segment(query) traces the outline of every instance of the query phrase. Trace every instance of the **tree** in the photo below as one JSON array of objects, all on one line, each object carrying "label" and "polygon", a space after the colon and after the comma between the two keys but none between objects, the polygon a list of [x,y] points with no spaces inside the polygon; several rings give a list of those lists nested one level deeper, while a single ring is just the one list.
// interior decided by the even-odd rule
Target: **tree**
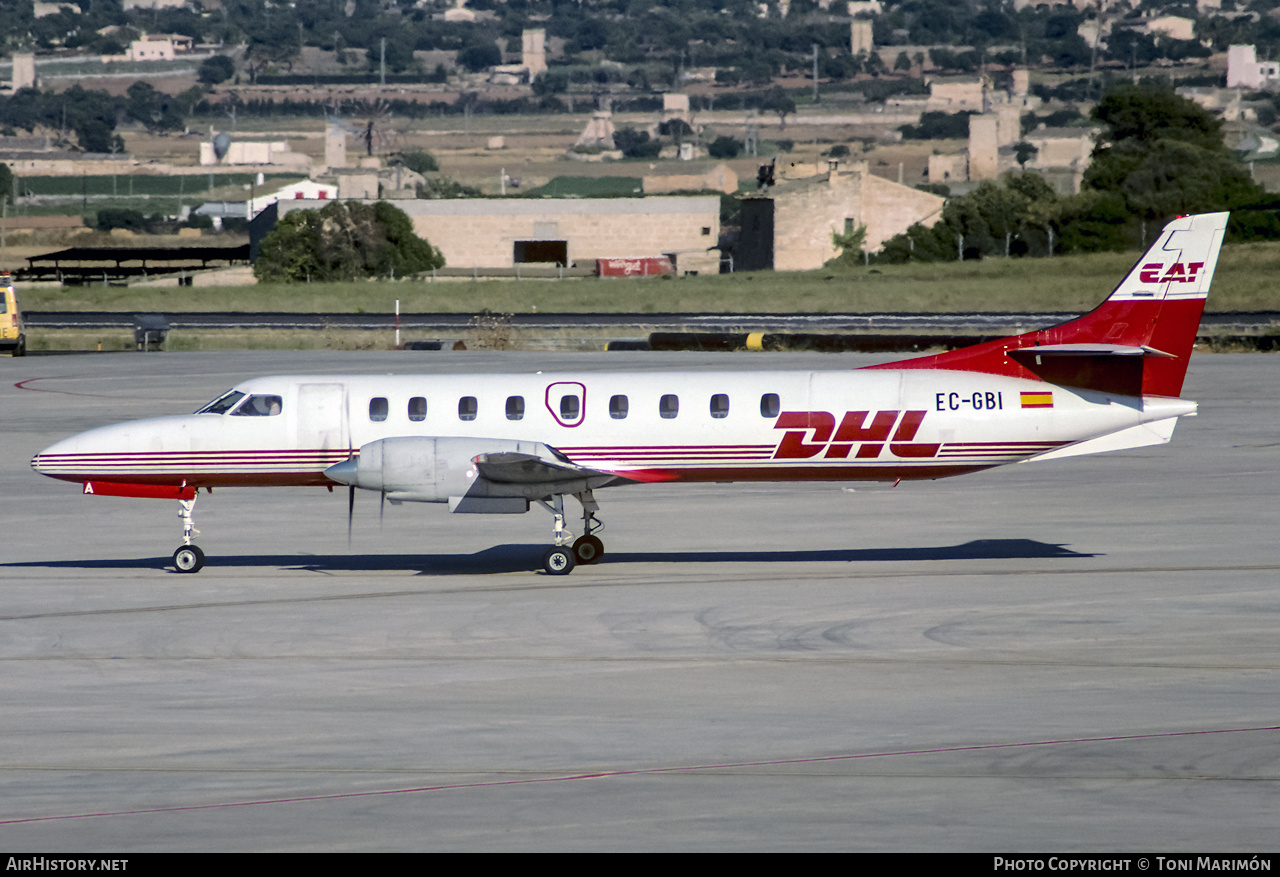
[{"label": "tree", "polygon": [[1229,209],[1257,201],[1263,193],[1222,142],[1221,123],[1197,105],[1164,87],[1124,86],[1107,93],[1093,110],[1093,118],[1107,125],[1083,181],[1087,188],[1121,197],[1129,213],[1159,225],[1176,215]]},{"label": "tree", "polygon": [[867,230],[866,224],[862,224],[843,233],[832,232],[832,244],[841,251],[840,255],[827,262],[828,265],[836,264],[850,266],[857,265],[862,262]]},{"label": "tree", "polygon": [[736,158],[739,154],[741,150],[741,143],[737,140],[731,137],[725,136],[718,136],[708,147],[708,153],[711,157],[719,159],[729,159]]},{"label": "tree", "polygon": [[665,122],[660,123],[658,127],[658,133],[662,136],[670,137],[674,143],[678,146],[695,133],[689,124],[678,118],[673,118]]},{"label": "tree", "polygon": [[444,259],[439,251],[414,233],[411,220],[399,209],[383,201],[373,205],[335,201],[320,210],[297,210],[285,215],[263,241],[261,253],[254,265],[255,277],[264,282],[347,281],[372,277],[402,276],[444,266]]},{"label": "tree", "polygon": [[14,177],[9,167],[5,163],[0,163],[0,203],[6,202],[13,203]]},{"label": "tree", "polygon": [[201,63],[198,73],[199,81],[207,85],[217,85],[232,78],[235,73],[234,63],[231,59],[223,55],[214,55]]},{"label": "tree", "polygon": [[406,168],[417,173],[425,175],[429,172],[439,172],[439,166],[437,160],[430,153],[423,151],[405,152],[402,157],[403,163]]},{"label": "tree", "polygon": [[1026,141],[1019,141],[1014,148],[1014,154],[1019,166],[1025,169],[1026,162],[1035,157],[1038,153],[1038,148]]},{"label": "tree", "polygon": [[457,63],[465,67],[473,73],[501,64],[501,53],[496,44],[492,42],[483,41],[466,46],[457,54]]},{"label": "tree", "polygon": [[657,139],[651,139],[648,131],[638,131],[629,127],[615,129],[614,136],[614,142],[616,147],[623,152],[625,158],[655,158],[660,154],[661,144]]},{"label": "tree", "polygon": [[[1222,123],[1196,104],[1178,95],[1169,88],[1146,85],[1117,87],[1105,94],[1092,111],[1091,117],[1107,126],[1103,141],[1114,143],[1131,140],[1148,145],[1159,140],[1172,139],[1187,142],[1205,149],[1222,149]],[[1105,146],[1094,154],[1106,154]]]},{"label": "tree", "polygon": [[760,104],[761,109],[775,113],[780,118],[780,130],[785,130],[785,122],[786,116],[796,113],[796,103],[781,87],[775,87],[765,95]]},{"label": "tree", "polygon": [[184,127],[184,122],[176,101],[168,94],[158,91],[148,83],[137,81],[127,89],[127,102],[125,108],[129,116],[143,125],[151,132],[162,132],[180,130]]}]

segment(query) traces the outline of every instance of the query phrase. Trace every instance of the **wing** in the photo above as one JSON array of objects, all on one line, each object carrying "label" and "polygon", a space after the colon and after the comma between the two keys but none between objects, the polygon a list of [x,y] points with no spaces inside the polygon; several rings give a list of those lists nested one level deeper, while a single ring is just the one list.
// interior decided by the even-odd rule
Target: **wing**
[{"label": "wing", "polygon": [[472,460],[481,478],[499,484],[550,484],[574,479],[612,476],[608,473],[576,465],[571,463],[550,462],[542,457],[531,454],[514,452],[481,453]]},{"label": "wing", "polygon": [[[454,511],[489,510],[524,510],[528,502],[566,494],[576,494],[629,480],[615,474],[576,465],[563,454],[544,443],[473,437],[397,437],[374,441],[361,446],[357,455],[326,470],[325,475],[335,482],[383,492],[390,501],[449,502]],[[516,502],[492,502],[496,500],[520,500]]]}]

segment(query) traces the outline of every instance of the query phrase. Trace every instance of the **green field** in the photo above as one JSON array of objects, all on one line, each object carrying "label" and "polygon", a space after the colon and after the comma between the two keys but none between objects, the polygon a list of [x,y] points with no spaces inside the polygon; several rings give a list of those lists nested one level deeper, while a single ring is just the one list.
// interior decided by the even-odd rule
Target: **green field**
[{"label": "green field", "polygon": [[642,192],[642,181],[640,177],[611,176],[588,177],[578,176],[556,176],[545,185],[525,191],[522,196],[532,198],[558,198],[573,197],[584,198],[633,197]]},{"label": "green field", "polygon": [[[500,313],[569,312],[657,313],[664,312],[766,313],[771,312],[1035,312],[1087,310],[1105,298],[1138,257],[1137,253],[1110,253],[1042,259],[993,259],[977,262],[827,269],[798,273],[759,272],[697,277],[596,280],[411,281],[189,288],[167,287],[71,287],[21,290],[23,305],[27,310],[360,312],[391,313],[398,298],[402,312]],[[1230,245],[1223,250],[1208,307],[1210,311],[1280,310],[1280,243]]]},{"label": "green field", "polygon": [[[222,197],[248,198],[248,187],[256,181],[256,174],[249,173],[187,174],[168,176],[120,173],[116,175],[50,176],[19,176],[18,186],[23,193],[39,196],[111,196],[115,197],[140,196],[176,196],[180,193],[190,197],[211,195],[218,192]],[[262,185],[263,191],[273,191],[305,178],[298,174],[272,174],[266,176]]]}]

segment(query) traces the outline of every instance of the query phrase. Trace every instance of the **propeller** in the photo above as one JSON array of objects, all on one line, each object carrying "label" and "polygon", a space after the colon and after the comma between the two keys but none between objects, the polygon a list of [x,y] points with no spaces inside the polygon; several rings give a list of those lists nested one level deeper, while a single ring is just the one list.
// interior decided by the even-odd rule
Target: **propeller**
[{"label": "propeller", "polygon": [[[355,494],[356,490],[356,485],[354,481],[349,484],[348,493],[348,552],[351,549]],[[348,449],[348,463],[354,463],[355,456],[353,445],[349,434]]]},{"label": "propeller", "polygon": [[355,485],[350,485],[348,492],[348,550],[351,546],[353,517],[355,494],[356,489]]}]

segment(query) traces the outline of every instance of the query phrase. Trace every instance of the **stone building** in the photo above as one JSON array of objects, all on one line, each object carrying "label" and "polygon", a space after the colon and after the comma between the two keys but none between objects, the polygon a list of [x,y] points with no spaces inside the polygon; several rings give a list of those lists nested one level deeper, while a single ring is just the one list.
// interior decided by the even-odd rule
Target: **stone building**
[{"label": "stone building", "polygon": [[[416,233],[441,250],[449,267],[508,268],[521,264],[585,264],[599,258],[670,255],[678,271],[717,272],[720,200],[716,196],[668,197],[579,199],[460,199],[396,201],[396,205],[411,218]],[[324,201],[282,200],[277,203],[281,215],[296,209],[320,209]]]},{"label": "stone building", "polygon": [[645,195],[711,190],[720,191],[730,195],[738,191],[739,177],[727,164],[722,162],[710,167],[697,167],[681,166],[674,169],[660,168],[642,177],[642,190]]},{"label": "stone building", "polygon": [[36,87],[38,83],[34,61],[34,53],[16,53],[12,54],[12,69],[11,80],[7,89],[2,90],[7,93],[13,93],[24,88]]},{"label": "stone building", "polygon": [[308,175],[312,168],[311,158],[304,153],[294,153],[287,141],[258,141],[234,140],[229,144],[226,154],[219,160],[212,140],[201,142],[199,162],[201,166],[225,165],[274,166],[298,171]]},{"label": "stone building", "polygon": [[970,76],[938,77],[929,82],[930,92],[925,111],[954,113],[965,111],[983,112],[986,104],[986,96],[992,84],[986,75],[973,75]]},{"label": "stone building", "polygon": [[1280,64],[1273,61],[1258,62],[1255,47],[1251,45],[1233,45],[1228,48],[1227,88],[1242,88],[1258,90],[1280,81]]},{"label": "stone building", "polygon": [[873,37],[873,28],[871,20],[855,19],[850,22],[851,37],[850,42],[851,54],[856,56],[861,53],[869,54],[875,49]]},{"label": "stone building", "polygon": [[741,234],[734,250],[735,270],[813,270],[840,254],[832,239],[833,233],[846,233],[866,225],[865,249],[877,251],[885,241],[917,223],[930,227],[940,219],[945,199],[871,174],[867,162],[856,162],[843,169],[834,160],[827,173],[805,180],[782,183],[762,194],[742,198]]},{"label": "stone building", "polygon": [[1060,128],[1042,127],[1027,133],[1024,139],[1038,150],[1026,166],[1027,170],[1036,170],[1062,194],[1079,193],[1084,174],[1090,164],[1095,141],[1100,129],[1094,128]]},{"label": "stone building", "polygon": [[1019,106],[1010,103],[996,104],[991,112],[969,117],[970,129],[967,155],[968,177],[970,181],[994,180],[1007,168],[1000,152],[1014,146],[1020,139],[1021,125]]}]

